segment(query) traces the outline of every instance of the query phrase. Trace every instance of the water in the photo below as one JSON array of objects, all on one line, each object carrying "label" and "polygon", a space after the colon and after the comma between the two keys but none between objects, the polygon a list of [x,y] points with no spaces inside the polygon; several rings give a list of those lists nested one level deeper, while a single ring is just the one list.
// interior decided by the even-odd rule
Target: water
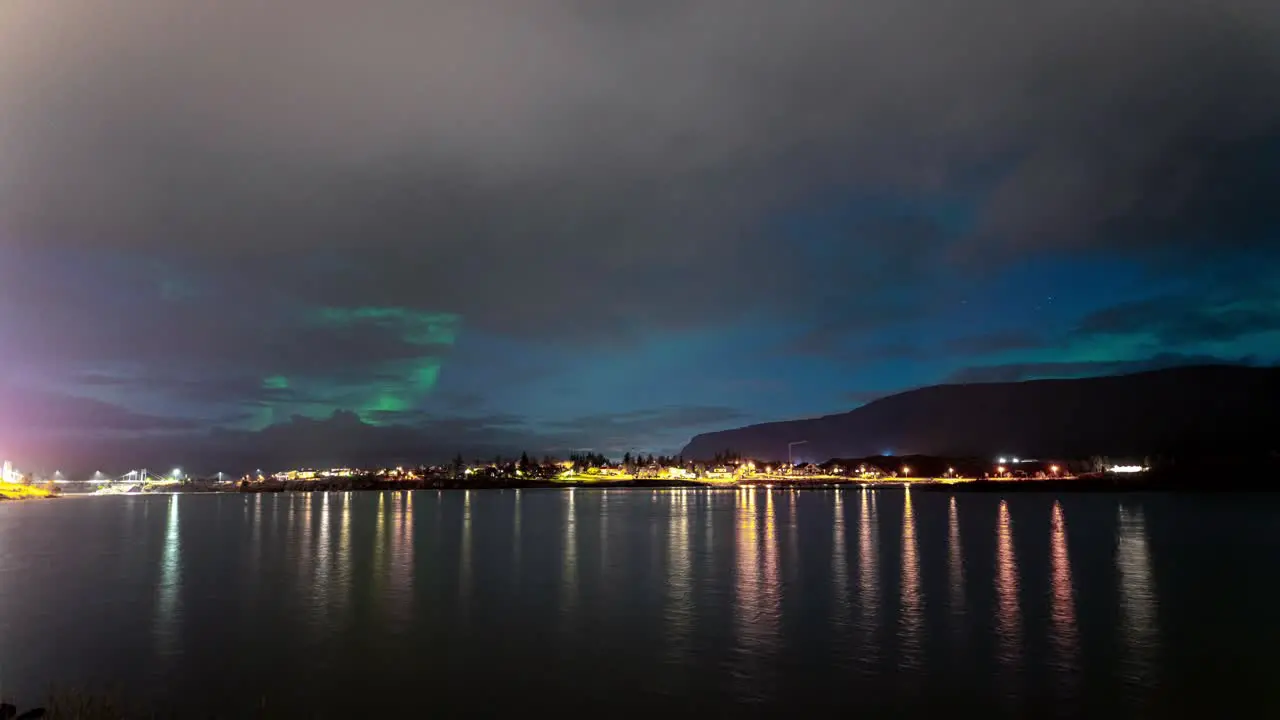
[{"label": "water", "polygon": [[266,702],[268,717],[326,717],[411,708],[423,712],[565,710],[717,710],[731,704],[757,711],[816,709],[919,716],[975,711],[991,716],[1172,716],[1232,712],[1275,716],[1280,709],[1277,596],[1280,556],[1280,503],[1270,496],[951,494],[900,490],[758,491],[505,491],[79,498],[0,505],[0,693],[27,700],[52,684],[101,688],[166,707],[243,717]]}]

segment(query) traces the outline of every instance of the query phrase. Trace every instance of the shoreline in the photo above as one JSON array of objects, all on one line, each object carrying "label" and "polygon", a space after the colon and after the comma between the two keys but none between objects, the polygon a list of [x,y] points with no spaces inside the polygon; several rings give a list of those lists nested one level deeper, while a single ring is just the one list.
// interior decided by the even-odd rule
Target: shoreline
[{"label": "shoreline", "polygon": [[[670,479],[629,479],[614,481],[565,481],[507,478],[424,480],[324,479],[214,485],[210,484],[116,493],[65,493],[66,497],[96,497],[183,494],[262,494],[285,493],[417,491],[426,490],[608,490],[613,489],[660,490],[688,489],[724,490],[762,487],[781,490],[825,491],[840,488],[883,490],[901,490],[908,487],[921,492],[994,493],[1042,492],[1071,493],[1195,492],[1199,493],[1280,491],[1280,483],[1260,477],[1220,477],[1209,481],[1203,474],[1191,477],[1093,477],[1028,480],[962,480],[946,479],[868,480],[830,477],[807,479],[754,478],[736,482],[706,482]],[[15,500],[48,499],[43,497],[24,497]]]}]

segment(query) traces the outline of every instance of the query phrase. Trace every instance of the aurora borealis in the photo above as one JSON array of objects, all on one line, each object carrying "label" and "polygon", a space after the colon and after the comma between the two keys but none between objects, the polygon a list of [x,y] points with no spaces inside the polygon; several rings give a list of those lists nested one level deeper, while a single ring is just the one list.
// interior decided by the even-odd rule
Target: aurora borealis
[{"label": "aurora borealis", "polygon": [[673,451],[698,431],[847,410],[883,394],[937,382],[1084,376],[1199,362],[1277,363],[1280,349],[1280,9],[1246,0],[1094,3],[968,3],[705,0],[701,2],[316,2],[290,9],[237,0],[198,7],[185,3],[13,0],[0,4],[0,454],[27,466],[87,469],[179,464],[236,471],[248,466],[520,453]]}]

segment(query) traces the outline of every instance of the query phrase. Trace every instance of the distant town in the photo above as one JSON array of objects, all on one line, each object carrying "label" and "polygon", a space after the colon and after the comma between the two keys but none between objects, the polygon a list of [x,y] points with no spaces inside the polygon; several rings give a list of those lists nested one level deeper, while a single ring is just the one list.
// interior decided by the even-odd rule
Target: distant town
[{"label": "distant town", "polygon": [[179,468],[159,472],[140,468],[112,478],[99,472],[87,479],[69,479],[58,473],[48,477],[22,472],[6,461],[0,481],[0,498],[17,499],[53,496],[64,493],[107,495],[158,492],[271,492],[282,491],[595,486],[722,486],[766,485],[819,486],[850,483],[952,485],[985,482],[1008,483],[1140,478],[1149,468],[1145,460],[1101,458],[1069,460],[998,456],[991,459],[881,456],[855,459],[832,459],[822,463],[763,461],[724,451],[708,461],[690,461],[680,457],[624,454],[620,460],[593,453],[574,454],[566,459],[521,457],[466,461],[460,455],[449,464],[361,468],[356,467],[300,468],[242,474],[191,475]]}]

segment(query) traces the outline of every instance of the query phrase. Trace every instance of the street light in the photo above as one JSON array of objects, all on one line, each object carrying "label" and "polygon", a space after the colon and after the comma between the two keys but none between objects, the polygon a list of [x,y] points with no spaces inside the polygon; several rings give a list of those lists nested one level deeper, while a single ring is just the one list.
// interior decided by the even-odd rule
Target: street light
[{"label": "street light", "polygon": [[182,474],[181,468],[175,468],[172,472],[172,477],[175,479],[180,479]]}]

